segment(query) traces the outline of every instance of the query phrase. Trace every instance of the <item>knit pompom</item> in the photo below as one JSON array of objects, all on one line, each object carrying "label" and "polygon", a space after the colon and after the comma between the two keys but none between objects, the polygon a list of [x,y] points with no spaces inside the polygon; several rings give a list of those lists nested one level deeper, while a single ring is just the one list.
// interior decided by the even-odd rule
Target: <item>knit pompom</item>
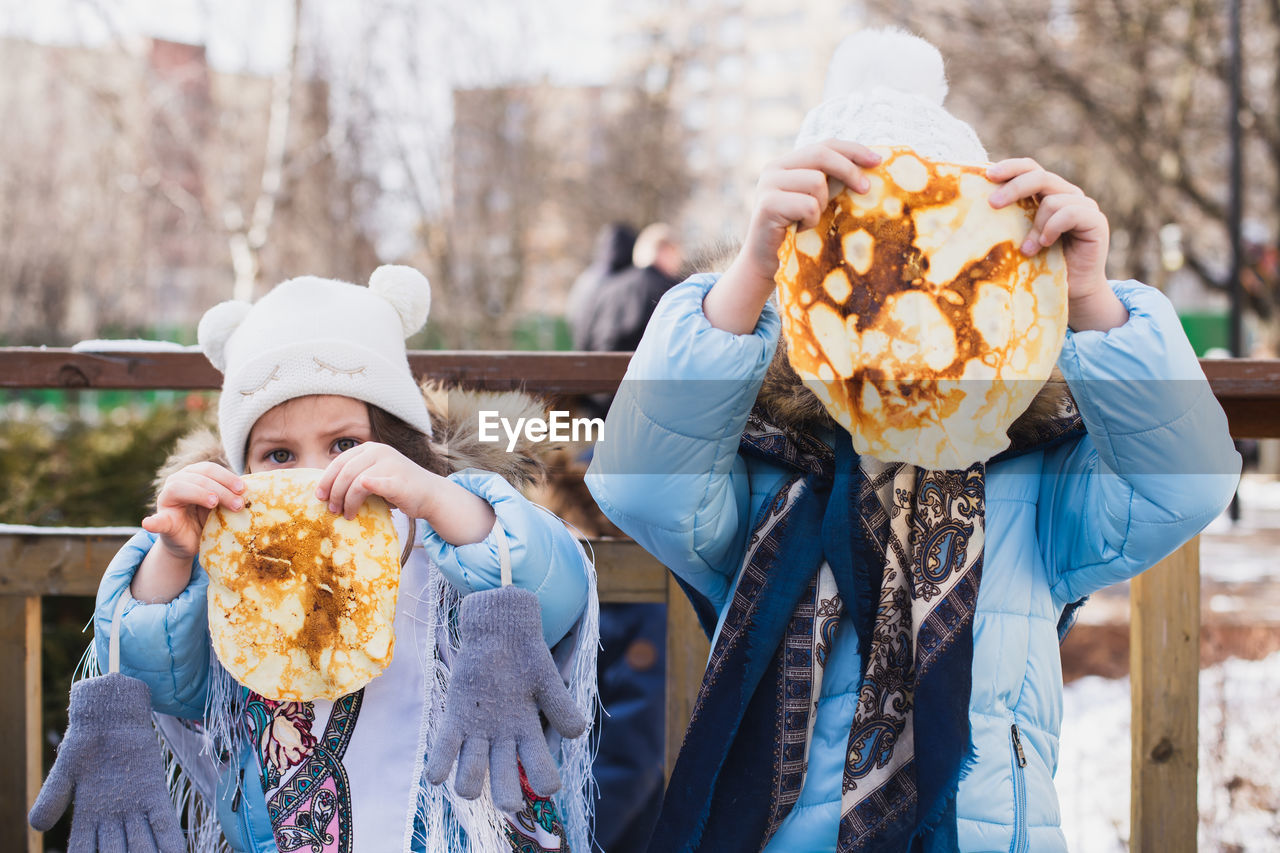
[{"label": "knit pompom", "polygon": [[404,337],[408,338],[423,327],[428,317],[430,306],[430,286],[426,277],[416,269],[400,265],[384,265],[375,269],[370,278],[369,288],[392,304],[401,320]]},{"label": "knit pompom", "polygon": [[248,314],[252,306],[247,302],[236,300],[221,303],[208,310],[199,322],[197,336],[199,346],[213,366],[220,371],[226,372],[226,344],[232,334]]},{"label": "knit pompom", "polygon": [[948,90],[942,57],[935,47],[923,39],[896,28],[861,30],[845,38],[835,52],[828,72],[823,100],[868,92],[878,86],[921,96],[941,106]]}]

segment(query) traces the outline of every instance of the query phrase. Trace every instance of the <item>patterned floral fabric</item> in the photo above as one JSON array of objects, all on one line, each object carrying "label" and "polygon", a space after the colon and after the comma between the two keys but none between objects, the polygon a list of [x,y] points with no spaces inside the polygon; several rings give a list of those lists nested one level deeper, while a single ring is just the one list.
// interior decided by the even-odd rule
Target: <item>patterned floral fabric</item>
[{"label": "patterned floral fabric", "polygon": [[[349,853],[363,849],[354,843],[351,788],[344,761],[363,704],[363,689],[334,702],[320,735],[315,735],[316,702],[276,702],[251,693],[246,706],[247,721],[253,735],[275,839],[281,853],[304,850],[314,853]],[[534,794],[521,767],[519,772],[526,805],[521,811],[506,816],[505,834],[513,853],[569,853],[566,832],[553,799]]]},{"label": "patterned floral fabric", "polygon": [[255,739],[271,823],[280,853],[303,849],[316,853],[349,853],[353,850],[351,790],[343,762],[365,693],[362,689],[335,702],[320,738],[310,728],[315,719],[314,702],[275,702],[251,693],[246,710]]},{"label": "patterned floral fabric", "polygon": [[[435,603],[425,591],[435,572],[421,547],[415,547],[403,569],[396,618],[397,648],[388,669],[362,689],[334,701],[277,702],[249,692],[238,727],[249,735],[276,844],[281,853],[349,853],[411,849],[418,824],[426,737],[422,733],[427,713],[427,670],[433,657],[426,614]],[[502,829],[488,842],[467,847],[489,853],[505,839],[511,850],[526,853],[570,850],[561,816],[553,800],[536,797],[524,783],[525,807],[518,814],[492,812],[492,821]]]},{"label": "patterned floral fabric", "polygon": [[[965,470],[934,471],[858,457],[845,433],[836,435],[834,450],[812,436],[778,428],[756,411],[749,418],[740,449],[793,470],[761,513],[748,540],[739,577],[721,624],[654,841],[674,850],[764,845],[786,818],[802,792],[826,659],[841,620],[852,622],[864,660],[861,684],[846,746],[837,852],[908,849],[924,840],[927,849],[955,850],[955,793],[961,768],[968,757],[973,628],[984,548],[984,463]],[[766,789],[741,774],[744,767],[759,766],[762,735],[772,743],[772,775]],[[1056,436],[1078,431],[1080,418],[1073,410],[1054,424]]]},{"label": "patterned floral fabric", "polygon": [[[871,539],[875,557],[884,561],[873,627],[864,660],[864,677],[849,735],[842,791],[842,816],[838,851],[875,849],[900,821],[909,839],[933,800],[922,800],[915,740],[917,687],[955,643],[970,645],[981,568],[984,531],[983,479],[986,467],[980,463],[965,471],[929,471],[902,464],[885,464],[864,456],[859,461],[863,477],[860,520]],[[965,686],[959,713],[967,718],[968,678],[952,672],[952,683]],[[971,668],[971,653],[958,657],[953,666]],[[967,731],[958,751],[961,761],[967,752]]]},{"label": "patterned floral fabric", "polygon": [[514,853],[567,853],[570,849],[563,823],[551,798],[539,796],[531,789],[522,766],[520,766],[520,781],[526,806],[520,812],[510,815],[505,828],[507,838]]}]

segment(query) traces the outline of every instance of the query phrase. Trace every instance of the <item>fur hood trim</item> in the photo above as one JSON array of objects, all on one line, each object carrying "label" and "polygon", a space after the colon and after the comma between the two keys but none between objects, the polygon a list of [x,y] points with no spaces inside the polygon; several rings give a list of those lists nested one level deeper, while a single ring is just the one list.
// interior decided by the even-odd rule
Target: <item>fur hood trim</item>
[{"label": "fur hood trim", "polygon": [[[450,473],[471,467],[496,473],[523,491],[541,481],[545,475],[544,457],[559,446],[549,442],[539,443],[528,441],[522,430],[513,451],[507,452],[507,438],[504,433],[498,442],[482,442],[479,438],[479,415],[481,411],[495,411],[513,424],[519,418],[541,418],[546,416],[547,406],[543,400],[522,392],[492,392],[461,389],[427,381],[421,387],[431,418],[434,435],[431,441],[432,448],[444,461]],[[167,477],[182,468],[201,461],[211,461],[224,465],[228,464],[216,429],[200,428],[182,437],[158,473],[154,482],[156,493]]]},{"label": "fur hood trim", "polygon": [[[780,339],[773,359],[767,371],[757,402],[765,417],[782,429],[800,432],[817,428],[834,429],[837,425],[812,390],[806,386],[792,367],[787,357],[785,340]],[[1007,430],[1013,446],[1034,442],[1038,427],[1048,421],[1057,419],[1074,411],[1075,404],[1064,377],[1055,366],[1050,377],[1027,409]]]}]

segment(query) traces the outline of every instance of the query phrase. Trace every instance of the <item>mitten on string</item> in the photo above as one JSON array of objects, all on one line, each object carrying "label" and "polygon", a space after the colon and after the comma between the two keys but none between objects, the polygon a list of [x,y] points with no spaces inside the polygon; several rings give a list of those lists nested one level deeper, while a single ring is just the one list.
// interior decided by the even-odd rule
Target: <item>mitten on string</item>
[{"label": "mitten on string", "polygon": [[[543,639],[539,600],[533,592],[506,584],[500,588],[472,593],[463,598],[459,610],[460,653],[451,670],[443,724],[430,750],[426,773],[431,784],[443,784],[457,759],[454,788],[461,797],[472,800],[482,792],[487,767],[494,804],[506,812],[520,811],[523,804],[517,757],[523,766],[531,789],[541,797],[558,792],[561,782],[558,769],[545,740],[539,718],[539,709],[563,738],[579,737],[587,729],[587,717],[574,703]],[[511,583],[504,531],[497,527],[504,583]]]},{"label": "mitten on string", "polygon": [[167,791],[165,765],[151,719],[151,697],[147,684],[118,672],[118,624],[121,609],[118,605],[113,623],[108,674],[74,683],[71,688],[68,726],[51,770],[28,816],[33,829],[48,831],[74,801],[68,853],[179,853],[186,849],[175,809]]}]

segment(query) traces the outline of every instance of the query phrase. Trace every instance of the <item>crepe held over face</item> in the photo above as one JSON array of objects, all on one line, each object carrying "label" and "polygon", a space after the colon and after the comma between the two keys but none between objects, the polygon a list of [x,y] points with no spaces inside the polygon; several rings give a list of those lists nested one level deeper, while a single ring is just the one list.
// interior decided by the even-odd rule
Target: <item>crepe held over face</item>
[{"label": "crepe held over face", "polygon": [[210,513],[201,538],[200,559],[209,576],[208,602],[209,622],[214,650],[225,669],[238,681],[268,699],[290,701],[337,698],[362,688],[391,662],[394,643],[393,623],[400,568],[398,539],[387,504],[378,497],[367,498],[353,521],[333,513],[313,495],[322,472],[310,468],[245,475],[245,509],[233,513],[219,506]]},{"label": "crepe held over face", "polygon": [[1027,258],[1019,249],[1034,220],[1036,204],[1028,201],[996,210],[987,201],[997,186],[985,177],[985,166],[930,162],[903,148],[878,148],[885,161],[867,173],[872,189],[857,195],[838,185],[816,228],[789,232],[779,252],[778,295],[789,358],[795,370],[852,438],[854,449],[883,461],[901,461],[933,469],[965,468],[1008,447],[1007,429],[1032,401],[1052,370],[1065,336],[1067,312],[1066,268],[1058,245]]}]

